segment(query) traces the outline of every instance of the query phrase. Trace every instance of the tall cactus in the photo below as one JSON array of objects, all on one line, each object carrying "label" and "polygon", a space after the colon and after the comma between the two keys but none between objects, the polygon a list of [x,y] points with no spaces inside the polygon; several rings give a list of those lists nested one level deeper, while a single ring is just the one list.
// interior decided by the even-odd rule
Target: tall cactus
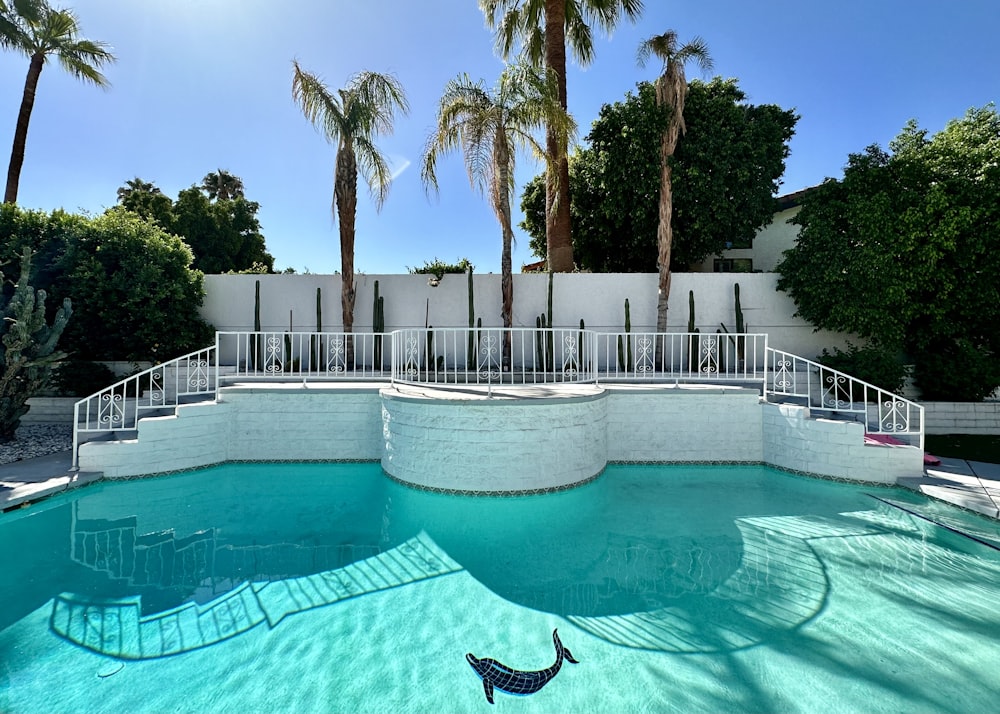
[{"label": "tall cactus", "polygon": [[695,315],[695,300],[693,290],[689,290],[689,314],[687,328],[689,334],[688,341],[688,368],[689,372],[693,372],[697,370],[699,361],[700,343],[700,330],[695,326],[696,322]]},{"label": "tall cactus", "polygon": [[553,274],[550,270],[548,275],[547,296],[547,312],[536,318],[537,337],[536,342],[536,352],[537,364],[541,365],[543,370],[547,370],[554,362],[554,336],[552,331],[553,323],[552,313],[553,309]]},{"label": "tall cactus", "polygon": [[30,409],[26,401],[47,385],[54,369],[66,355],[54,349],[72,313],[71,301],[67,298],[56,313],[51,326],[47,324],[45,317],[45,290],[36,290],[29,284],[32,252],[26,247],[21,257],[20,275],[13,294],[2,310],[3,319],[0,325],[0,418],[0,442],[14,440],[21,417]]},{"label": "tall cactus", "polygon": [[[310,337],[311,349],[311,354],[313,362],[312,369],[320,370],[322,362],[322,341],[318,334]],[[316,333],[323,333],[322,332],[322,320],[321,287],[316,287]]]},{"label": "tall cactus", "polygon": [[626,298],[624,303],[625,317],[625,338],[619,334],[617,342],[619,366],[623,372],[633,365],[633,354],[630,336],[631,329],[630,308],[629,300]]},{"label": "tall cactus", "polygon": [[725,325],[720,323],[723,331],[729,336],[730,343],[734,345],[737,361],[738,368],[745,364],[746,336],[747,330],[741,305],[739,283],[734,283],[734,299],[736,323],[735,335],[729,333]]},{"label": "tall cactus", "polygon": [[382,334],[384,331],[384,297],[379,295],[379,281],[375,279],[374,283],[373,306],[372,330],[375,334],[374,341],[373,365],[376,370],[380,370],[383,363],[383,338]]},{"label": "tall cactus", "polygon": [[[262,352],[262,347],[259,334],[255,334],[251,339],[248,352],[249,364],[250,372],[254,371],[259,363]],[[260,314],[260,281],[258,278],[255,282],[254,315],[254,332],[259,333],[261,329]]]}]

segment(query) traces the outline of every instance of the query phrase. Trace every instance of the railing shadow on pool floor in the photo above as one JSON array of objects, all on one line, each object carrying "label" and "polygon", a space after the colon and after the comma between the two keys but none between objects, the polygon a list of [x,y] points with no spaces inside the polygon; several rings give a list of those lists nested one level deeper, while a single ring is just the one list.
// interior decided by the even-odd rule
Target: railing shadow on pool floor
[{"label": "railing shadow on pool floor", "polygon": [[154,659],[199,649],[227,640],[265,623],[272,629],[288,615],[455,572],[463,569],[422,533],[393,549],[339,568],[310,575],[262,583],[247,582],[204,605],[189,603],[154,615],[142,616],[140,597],[103,601],[94,601],[65,592],[54,599],[49,624],[55,634],[90,651],[126,660]]},{"label": "railing shadow on pool floor", "polygon": [[874,519],[840,519],[811,516],[769,516],[737,519],[743,541],[743,554],[740,567],[712,593],[683,596],[672,605],[645,612],[600,617],[568,616],[568,620],[578,627],[606,641],[629,648],[688,654],[728,652],[749,648],[773,639],[776,633],[796,630],[817,617],[826,605],[831,586],[825,565],[811,543],[818,539],[885,535],[886,530]]}]

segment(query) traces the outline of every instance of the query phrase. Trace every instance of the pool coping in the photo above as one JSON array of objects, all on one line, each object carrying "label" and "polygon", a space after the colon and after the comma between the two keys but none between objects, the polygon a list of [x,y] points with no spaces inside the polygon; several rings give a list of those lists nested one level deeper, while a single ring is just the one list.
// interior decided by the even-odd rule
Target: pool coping
[{"label": "pool coping", "polygon": [[[941,458],[941,465],[927,467],[921,476],[902,478],[895,484],[984,516],[1000,520],[1000,465],[952,458]],[[0,465],[0,511],[6,512],[32,504],[53,495],[105,479],[100,472],[75,472],[71,470],[72,455],[70,450]],[[649,463],[645,462],[615,462],[608,463]]]}]

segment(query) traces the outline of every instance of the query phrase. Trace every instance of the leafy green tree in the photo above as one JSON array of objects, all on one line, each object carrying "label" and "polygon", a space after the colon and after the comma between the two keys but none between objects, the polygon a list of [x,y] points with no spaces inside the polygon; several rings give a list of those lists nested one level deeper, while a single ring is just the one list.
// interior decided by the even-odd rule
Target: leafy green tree
[{"label": "leafy green tree", "polygon": [[163,228],[170,231],[174,229],[175,218],[173,201],[152,183],[136,177],[117,190],[119,204],[126,209],[155,222]]},{"label": "leafy green tree", "polygon": [[266,266],[269,272],[273,272],[273,257],[266,251],[265,242],[256,216],[259,209],[259,204],[241,197],[211,201],[202,190],[193,186],[180,192],[173,206],[173,221],[170,231],[181,236],[190,247],[195,257],[193,268],[204,273],[219,273],[248,270],[258,264]]},{"label": "leafy green tree", "polygon": [[178,237],[171,235],[155,224],[121,208],[112,208],[104,214],[76,225],[76,233],[67,241],[66,250],[60,261],[61,273],[55,282],[53,293],[69,297],[78,308],[66,334],[66,345],[72,349],[75,359],[149,361],[160,362],[208,345],[212,341],[213,329],[200,318],[198,311],[204,295],[202,273],[190,268],[193,258],[190,248]]},{"label": "leafy green tree", "polygon": [[218,171],[209,173],[204,177],[201,187],[208,195],[211,200],[228,200],[244,197],[244,185],[241,179],[225,170],[219,169]]},{"label": "leafy green tree", "polygon": [[[546,80],[542,73],[526,65],[513,65],[503,71],[495,88],[488,89],[482,81],[474,82],[464,74],[447,83],[439,105],[436,129],[429,139],[424,154],[421,176],[427,186],[437,187],[436,162],[439,154],[461,148],[471,184],[482,192],[488,191],[492,207],[500,224],[502,241],[501,273],[502,299],[501,316],[505,327],[511,327],[513,302],[512,245],[514,240],[510,201],[514,188],[515,157],[518,150],[529,149],[539,156],[546,154],[531,133],[548,124],[558,125],[563,134],[572,133],[572,121],[559,104],[554,83]],[[505,333],[505,349],[510,339]]]},{"label": "leafy green tree", "polygon": [[657,237],[658,253],[657,261],[659,274],[656,331],[661,333],[666,332],[671,270],[670,263],[673,240],[672,214],[673,210],[671,163],[680,135],[686,131],[684,119],[684,108],[688,90],[684,67],[687,62],[694,61],[707,73],[713,67],[706,43],[698,37],[686,44],[680,45],[675,31],[669,30],[664,33],[650,38],[640,44],[637,56],[641,65],[653,54],[663,62],[662,73],[654,84],[657,105],[667,110],[669,117],[660,140],[660,182]]},{"label": "leafy green tree", "polygon": [[[671,271],[681,271],[725,249],[727,243],[749,243],[759,229],[770,221],[776,209],[775,197],[797,116],[775,105],[750,105],[735,81],[717,78],[709,82],[691,81],[683,115],[687,128],[671,158],[673,195]],[[582,268],[599,272],[657,272],[659,221],[658,202],[661,182],[660,139],[669,114],[657,105],[653,84],[642,82],[621,102],[604,105],[585,140],[588,147],[577,149],[571,160],[570,188],[574,227],[574,251]],[[520,226],[528,232],[534,254],[545,256],[544,177],[537,177],[526,185],[520,202],[525,217]]]},{"label": "leafy green tree", "polygon": [[67,299],[56,313],[51,326],[46,321],[46,294],[44,290],[37,290],[29,284],[32,258],[31,250],[25,247],[20,262],[20,274],[11,299],[0,299],[2,319],[0,323],[0,443],[14,440],[21,418],[29,409],[27,401],[45,387],[52,378],[52,371],[66,355],[54,350],[72,313],[71,302]]},{"label": "leafy green tree", "polygon": [[[334,177],[334,205],[340,233],[343,327],[345,332],[352,332],[355,299],[354,270],[355,221],[359,170],[371,190],[378,209],[384,203],[391,183],[391,174],[387,161],[373,141],[380,135],[392,133],[395,112],[407,113],[409,108],[402,86],[395,77],[368,71],[353,76],[346,87],[334,93],[315,75],[301,69],[297,62],[293,62],[294,70],[292,90],[293,98],[307,119],[319,129],[329,141],[337,146]],[[347,363],[353,363],[353,344],[348,340]]]},{"label": "leafy green tree", "polygon": [[850,156],[842,180],[829,179],[806,196],[796,222],[801,226],[798,240],[776,269],[782,274],[777,287],[790,293],[800,315],[818,327],[851,333],[868,340],[869,346],[891,353],[902,350],[914,361],[916,381],[926,399],[979,401],[1000,386],[1000,280],[1000,118],[992,105],[970,111],[930,138],[911,121],[890,145],[891,154],[875,146]]},{"label": "leafy green tree", "polygon": [[[33,252],[31,284],[47,292],[54,305],[69,297],[75,306],[74,316],[59,345],[76,360],[140,360],[163,361],[211,344],[214,330],[198,316],[203,296],[203,274],[189,269],[193,257],[188,246],[156,224],[118,206],[95,218],[59,212],[26,211],[8,203],[0,206],[0,253],[7,287],[0,300],[9,299],[17,274],[12,272],[13,259],[27,248]],[[54,308],[49,307],[49,319],[55,318]]]},{"label": "leafy green tree", "polygon": [[43,3],[12,1],[4,5],[6,12],[0,11],[5,21],[0,28],[4,46],[19,51],[30,58],[21,104],[16,124],[4,198],[4,203],[16,203],[21,169],[23,164],[27,134],[38,82],[45,63],[54,56],[64,69],[77,78],[100,87],[108,86],[107,80],[100,70],[105,65],[116,61],[106,44],[78,37],[81,30],[77,18],[71,11],[54,9]]},{"label": "leafy green tree", "polygon": [[[568,109],[567,98],[566,48],[568,44],[578,63],[584,67],[593,60],[594,52],[591,24],[595,23],[610,34],[624,16],[634,21],[642,12],[642,0],[478,0],[490,28],[496,30],[496,46],[505,61],[519,45],[524,57],[535,66],[541,66],[555,75],[559,102],[564,111]],[[557,123],[547,125],[546,137],[547,169],[546,176],[547,268],[554,272],[568,272],[574,269],[569,190],[568,138]]]},{"label": "leafy green tree", "polygon": [[[193,267],[205,273],[239,272],[262,269],[266,272],[273,272],[274,258],[268,253],[257,216],[259,204],[244,198],[242,194],[242,180],[224,171],[230,179],[222,179],[228,188],[214,190],[216,199],[211,201],[211,192],[206,188],[193,186],[180,192],[176,202],[164,195],[158,187],[137,177],[118,189],[119,202],[124,208],[155,222],[169,232],[181,236],[193,251],[195,258]],[[222,194],[238,194],[235,198],[223,198]],[[206,180],[216,174],[208,174]]]}]

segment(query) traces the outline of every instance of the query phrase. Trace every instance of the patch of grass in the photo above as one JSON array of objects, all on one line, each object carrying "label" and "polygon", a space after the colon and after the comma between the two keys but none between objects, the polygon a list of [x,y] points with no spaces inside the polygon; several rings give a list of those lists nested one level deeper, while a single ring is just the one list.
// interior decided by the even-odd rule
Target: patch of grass
[{"label": "patch of grass", "polygon": [[946,435],[925,435],[925,450],[935,456],[955,458],[990,463],[1000,463],[1000,435],[983,435],[950,434]]}]

